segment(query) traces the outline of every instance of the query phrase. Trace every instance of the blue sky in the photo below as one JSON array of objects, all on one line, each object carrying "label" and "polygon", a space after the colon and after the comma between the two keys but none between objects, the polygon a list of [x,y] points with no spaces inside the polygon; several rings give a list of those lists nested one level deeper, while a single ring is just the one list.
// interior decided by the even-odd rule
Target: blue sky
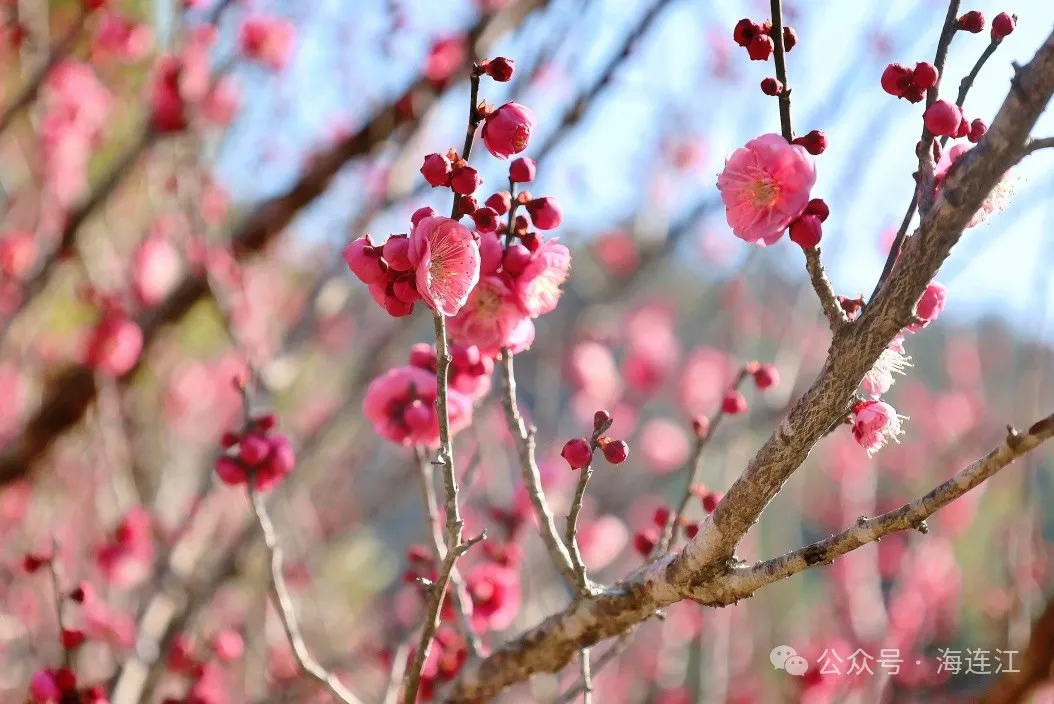
[{"label": "blue sky", "polygon": [[[716,82],[710,72],[715,43],[730,43],[731,28],[750,6],[755,19],[767,17],[768,3],[672,1],[585,119],[540,167],[540,179],[530,190],[557,196],[565,211],[564,239],[585,236],[620,222],[646,205],[645,229],[656,229],[713,191],[724,154],[759,133],[779,130],[776,102],[755,88],[773,69],[771,63],[750,62],[738,46],[729,55],[740,80]],[[884,259],[878,244],[883,231],[897,226],[910,199],[922,108],[881,93],[878,77],[888,60],[909,64],[931,59],[947,3],[940,0],[865,1],[809,0],[794,21],[800,44],[787,56],[796,132],[824,129],[831,145],[818,162],[817,195],[827,198],[833,213],[824,230],[828,269],[840,293],[870,292]],[[312,3],[256,0],[253,6],[289,15],[301,28],[296,60],[281,77],[272,77],[249,67],[241,70],[250,98],[246,113],[228,140],[221,166],[239,201],[250,202],[278,191],[295,178],[303,153],[325,140],[334,126],[357,124],[412,80],[431,37],[472,23],[472,3],[459,1],[321,0]],[[1054,262],[1054,199],[1054,152],[1034,155],[1018,168],[1019,194],[1005,213],[967,233],[939,277],[951,290],[946,316],[963,321],[994,312],[1026,330],[1051,335],[1054,313],[1047,273]],[[524,39],[507,41],[496,51],[526,63],[549,34],[570,22],[571,43],[545,56],[557,69],[521,97],[541,118],[535,140],[544,138],[574,90],[592,79],[650,0],[604,0],[582,14],[582,0],[551,0],[549,9],[533,18]],[[964,2],[991,18],[1001,10],[1018,13],[1020,24],[984,69],[965,103],[968,116],[991,120],[1004,97],[1012,74],[1011,61],[1026,62],[1054,27],[1054,3],[1034,0]],[[340,239],[375,179],[361,166],[345,172],[329,195],[296,223],[304,238]],[[461,140],[465,98],[461,88],[436,110],[417,143],[396,164],[397,172],[412,176],[424,153],[443,150]],[[943,85],[950,99],[989,39],[961,32],[953,43]],[[691,173],[675,175],[656,156],[663,141],[702,139],[706,158]],[[427,199],[377,219],[370,230],[380,236],[405,229],[407,213]],[[797,247],[784,243],[763,254],[778,265],[800,271],[803,262]],[[698,230],[728,237],[738,258],[750,247],[734,239],[720,214]],[[500,183],[503,166],[485,154],[477,160],[486,183]],[[882,60],[868,47],[876,31],[889,35],[892,52]],[[1054,115],[1048,110],[1036,128],[1037,136],[1054,135]],[[404,7],[407,25],[392,33],[390,7]],[[508,97],[491,82],[483,95],[496,104]]]}]

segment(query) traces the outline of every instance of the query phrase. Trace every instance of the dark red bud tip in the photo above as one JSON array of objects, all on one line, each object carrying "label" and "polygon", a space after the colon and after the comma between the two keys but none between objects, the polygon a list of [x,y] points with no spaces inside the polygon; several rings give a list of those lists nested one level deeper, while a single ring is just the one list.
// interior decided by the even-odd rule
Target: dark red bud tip
[{"label": "dark red bud tip", "polygon": [[813,249],[820,243],[822,236],[822,226],[820,218],[815,215],[804,215],[791,224],[790,229],[790,239],[806,250]]},{"label": "dark red bud tip", "polygon": [[694,538],[698,533],[700,528],[698,523],[694,522],[686,522],[683,527],[686,538],[690,540]]},{"label": "dark red bud tip", "polygon": [[796,32],[792,27],[786,26],[783,29],[783,38],[784,48],[787,52],[791,51],[797,43],[798,40]]},{"label": "dark red bud tip", "polygon": [[702,506],[707,513],[712,513],[723,497],[723,494],[716,492],[709,492],[706,496],[702,498]]},{"label": "dark red bud tip", "polygon": [[618,465],[625,461],[628,457],[629,453],[629,446],[624,440],[612,440],[602,445],[602,450],[606,460],[612,464]]},{"label": "dark red bud tip", "polygon": [[703,415],[697,415],[692,420],[692,425],[695,436],[698,440],[705,439],[709,432],[710,428],[710,422],[707,416]]},{"label": "dark red bud tip", "polygon": [[509,172],[510,180],[516,183],[530,183],[536,178],[536,161],[527,157],[520,157],[511,162]]},{"label": "dark red bud tip", "polygon": [[654,524],[660,528],[665,526],[670,517],[671,513],[669,509],[664,506],[660,506],[655,511],[653,518]]},{"label": "dark red bud tip", "polygon": [[723,412],[730,415],[741,414],[747,410],[747,404],[746,400],[741,393],[735,390],[729,390],[725,395],[722,402],[722,408]]},{"label": "dark red bud tip", "polygon": [[815,198],[809,201],[805,209],[804,214],[816,215],[819,218],[821,222],[825,222],[829,215],[830,214],[829,207],[823,199]]},{"label": "dark red bud tip", "polygon": [[602,431],[610,427],[613,421],[612,415],[607,410],[599,410],[595,412],[593,420],[593,426],[595,431]]},{"label": "dark red bud tip", "polygon": [[928,62],[917,63],[912,73],[913,80],[917,87],[923,90],[927,90],[937,84],[939,73],[934,65]]},{"label": "dark red bud tip", "polygon": [[561,452],[561,455],[573,470],[580,469],[589,465],[592,459],[592,450],[588,441],[584,438],[574,438],[566,442]]},{"label": "dark red bud tip", "polygon": [[792,144],[797,144],[802,146],[812,155],[816,156],[821,154],[827,149],[827,139],[825,133],[819,130],[813,130],[806,134],[793,140]]},{"label": "dark red bud tip", "polygon": [[970,128],[967,137],[971,143],[977,143],[983,138],[987,131],[987,125],[980,118],[973,120],[970,124]]},{"label": "dark red bud tip", "polygon": [[46,556],[31,554],[25,554],[22,565],[25,572],[30,573],[34,573],[42,567],[50,562],[50,558]]},{"label": "dark red bud tip", "polygon": [[991,36],[993,41],[1000,41],[1013,32],[1016,27],[1017,16],[1002,12],[995,17],[992,22]]},{"label": "dark red bud tip", "polygon": [[773,77],[768,77],[763,79],[760,84],[762,92],[770,96],[779,96],[783,91],[783,84],[777,79]]},{"label": "dark red bud tip", "polygon": [[643,557],[649,556],[657,543],[657,537],[654,533],[650,532],[639,532],[634,535],[633,541],[634,549]]},{"label": "dark red bud tip", "polygon": [[748,18],[743,18],[735,26],[733,36],[735,42],[742,47],[748,47],[753,38],[762,32],[762,27]]},{"label": "dark red bud tip", "polygon": [[956,24],[957,29],[973,33],[979,33],[983,31],[985,27],[985,18],[982,12],[976,10],[972,10],[959,17]]},{"label": "dark red bud tip", "polygon": [[494,80],[498,82],[506,82],[510,80],[514,73],[514,64],[513,60],[505,57],[497,57],[485,63],[484,72]]},{"label": "dark red bud tip", "polygon": [[756,387],[761,390],[764,390],[778,385],[780,379],[778,370],[772,364],[765,364],[760,366],[753,374]]},{"label": "dark red bud tip", "polygon": [[766,61],[771,57],[774,50],[774,43],[771,37],[765,34],[758,34],[752,39],[747,47],[748,54],[751,60],[758,61]]}]

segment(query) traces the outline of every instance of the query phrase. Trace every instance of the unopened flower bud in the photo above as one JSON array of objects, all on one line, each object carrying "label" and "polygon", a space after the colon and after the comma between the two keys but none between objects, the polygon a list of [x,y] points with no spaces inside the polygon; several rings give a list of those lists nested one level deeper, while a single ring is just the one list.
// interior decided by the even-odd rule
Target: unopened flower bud
[{"label": "unopened flower bud", "polygon": [[985,18],[982,12],[977,10],[972,10],[959,17],[956,24],[957,29],[973,33],[979,33],[983,31],[985,27]]},{"label": "unopened flower bud", "polygon": [[561,452],[561,455],[573,470],[580,469],[590,464],[592,457],[592,451],[589,442],[583,438],[574,438],[566,442]]},{"label": "unopened flower bud", "polygon": [[486,63],[485,73],[497,82],[506,82],[510,80],[514,73],[514,64],[513,60],[505,57],[496,57]]}]

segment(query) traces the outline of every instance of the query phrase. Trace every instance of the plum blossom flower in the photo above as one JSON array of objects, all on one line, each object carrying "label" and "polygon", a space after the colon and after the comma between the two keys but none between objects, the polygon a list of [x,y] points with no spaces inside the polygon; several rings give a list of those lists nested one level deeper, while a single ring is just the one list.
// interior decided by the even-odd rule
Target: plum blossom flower
[{"label": "plum blossom flower", "polygon": [[529,108],[515,102],[509,102],[499,107],[488,115],[482,129],[482,138],[487,149],[497,158],[506,159],[511,155],[524,151],[527,147],[535,121],[535,116]]},{"label": "plum blossom flower", "polygon": [[726,218],[735,235],[749,242],[771,245],[777,241],[790,224],[802,214],[810,198],[810,191],[816,180],[816,173],[813,159],[802,145],[791,145],[779,134],[770,133],[757,137],[730,154],[716,183],[726,208]]},{"label": "plum blossom flower", "polygon": [[420,295],[432,309],[445,316],[454,316],[465,305],[470,293],[480,279],[480,252],[471,232],[455,220],[445,217],[433,216],[421,219],[414,227],[409,242],[409,259],[416,271],[416,288]]},{"label": "plum blossom flower", "polygon": [[890,441],[899,442],[898,437],[903,432],[902,425],[902,417],[897,414],[895,409],[885,402],[874,400],[868,400],[857,404],[853,410],[853,436],[857,443],[866,450],[869,456],[875,453]]},{"label": "plum blossom flower", "polygon": [[[435,375],[416,366],[404,366],[392,369],[374,380],[368,387],[364,401],[364,414],[378,434],[396,443],[406,446],[414,445],[439,446],[439,427],[435,407],[437,388]],[[448,392],[448,409],[451,433],[456,433],[471,424],[472,402],[468,396],[452,388]]]},{"label": "plum blossom flower", "polygon": [[85,354],[86,363],[100,372],[112,376],[120,376],[132,369],[138,361],[143,345],[143,334],[138,325],[131,319],[119,313],[112,313],[105,316],[101,322],[97,325],[88,339]]},{"label": "plum blossom flower", "polygon": [[472,600],[472,610],[471,619],[473,630],[480,632],[504,630],[512,625],[519,610],[521,601],[521,589],[517,572],[498,564],[487,562],[477,565],[466,577],[467,587]]},{"label": "plum blossom flower", "polygon": [[916,315],[921,322],[910,324],[907,329],[913,333],[924,328],[937,319],[946,304],[947,296],[947,288],[938,282],[934,281],[927,286],[916,307]]},{"label": "plum blossom flower", "polygon": [[[1017,178],[1012,171],[1007,171],[985,199],[980,207],[966,224],[966,228],[971,228],[989,221],[991,216],[1001,213],[1008,205],[1015,193]],[[937,196],[940,196],[944,183],[953,165],[966,153],[971,150],[974,146],[960,143],[953,146],[944,152],[937,165],[935,175],[937,186]]]},{"label": "plum blossom flower", "polygon": [[865,375],[861,384],[865,390],[873,399],[877,399],[891,388],[894,382],[894,374],[905,374],[904,370],[911,366],[910,357],[906,356],[903,344],[903,334],[899,334],[880,355],[872,368]]},{"label": "plum blossom flower", "polygon": [[284,18],[265,16],[250,16],[244,20],[240,28],[238,39],[240,51],[248,58],[258,62],[272,70],[281,70],[287,63],[294,48],[296,31],[294,25]]},{"label": "plum blossom flower", "polygon": [[482,278],[472,291],[463,307],[449,322],[450,334],[461,343],[477,346],[481,354],[497,357],[503,348],[508,348],[513,354],[529,349],[534,340],[535,330],[532,319],[523,313],[517,298],[506,282],[498,275],[489,275]]},{"label": "plum blossom flower", "polygon": [[555,309],[561,295],[560,287],[567,279],[570,271],[571,259],[569,250],[554,239],[546,241],[534,252],[522,272],[516,277],[513,287],[518,302],[522,310],[532,318],[548,313]]}]

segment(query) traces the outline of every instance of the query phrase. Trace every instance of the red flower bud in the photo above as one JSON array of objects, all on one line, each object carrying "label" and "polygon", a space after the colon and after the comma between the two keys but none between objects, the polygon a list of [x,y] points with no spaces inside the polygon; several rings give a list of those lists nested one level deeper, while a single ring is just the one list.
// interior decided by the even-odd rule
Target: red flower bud
[{"label": "red flower bud", "polygon": [[649,556],[657,543],[657,537],[654,533],[650,532],[639,532],[634,535],[633,540],[634,549],[643,557]]},{"label": "red flower bud", "polygon": [[485,200],[485,205],[491,208],[500,216],[508,212],[511,206],[511,194],[507,191],[501,191],[491,195]]},{"label": "red flower bud", "polygon": [[478,209],[473,212],[471,216],[476,228],[480,232],[493,232],[497,229],[499,221],[499,215],[496,210],[488,206]]},{"label": "red flower bud", "polygon": [[63,629],[61,632],[61,642],[64,649],[69,650],[73,650],[77,648],[85,642],[86,638],[85,634],[82,631],[69,629]]},{"label": "red flower bud", "polygon": [[702,506],[707,513],[712,513],[723,497],[723,494],[718,492],[710,492],[702,498]]},{"label": "red flower bud", "polygon": [[780,379],[778,370],[771,364],[760,365],[753,375],[756,387],[761,390],[765,390],[778,384]]},{"label": "red flower bud", "polygon": [[531,252],[526,246],[521,243],[516,243],[506,249],[503,255],[502,264],[504,271],[514,277],[522,273],[531,259]]},{"label": "red flower bud", "polygon": [[472,195],[482,183],[482,179],[475,168],[466,165],[453,171],[450,181],[450,186],[455,193],[463,195]]},{"label": "red flower bud", "polygon": [[912,73],[913,80],[919,89],[926,90],[936,85],[939,75],[938,71],[934,65],[928,62],[918,62]]},{"label": "red flower bud", "polygon": [[809,201],[805,209],[803,214],[815,215],[819,218],[821,222],[825,222],[829,215],[829,207],[823,199],[815,198]]},{"label": "red flower bud", "polygon": [[772,77],[768,77],[763,79],[760,84],[762,92],[770,96],[779,96],[783,91],[783,84],[777,79]]},{"label": "red flower bud", "polygon": [[669,519],[671,514],[670,509],[664,506],[660,506],[655,511],[653,518],[654,524],[659,527],[664,527]]},{"label": "red flower bud", "polygon": [[962,111],[957,105],[942,99],[935,102],[928,107],[923,116],[926,128],[936,136],[953,136],[958,130],[963,119]]},{"label": "red flower bud", "polygon": [[982,12],[976,10],[972,10],[959,17],[956,24],[957,29],[973,33],[979,33],[983,31],[985,27],[985,18]]},{"label": "red flower bud", "polygon": [[992,22],[991,35],[993,41],[1000,41],[1013,32],[1016,27],[1017,16],[1002,12],[995,17]]},{"label": "red flower bud", "polygon": [[797,144],[802,146],[811,154],[815,156],[823,153],[827,147],[827,141],[825,133],[819,130],[813,130],[806,134],[793,140],[792,144]]},{"label": "red flower bud", "polygon": [[561,452],[561,455],[573,470],[580,469],[590,464],[592,457],[592,451],[589,442],[583,438],[573,438],[566,443]]},{"label": "red flower bud", "polygon": [[510,80],[514,73],[514,64],[513,60],[505,57],[496,57],[486,63],[485,73],[497,82],[506,82]]},{"label": "red flower bud", "polygon": [[606,460],[612,464],[618,465],[625,461],[628,457],[629,453],[629,446],[624,440],[613,440],[602,444],[602,450]]},{"label": "red flower bud", "polygon": [[774,49],[774,44],[772,38],[764,34],[758,34],[752,39],[747,47],[748,54],[751,60],[760,61],[767,61],[771,56]]},{"label": "red flower bud", "polygon": [[536,173],[536,164],[534,160],[526,157],[520,157],[511,162],[509,172],[511,181],[518,183],[530,183],[535,179]]},{"label": "red flower bud", "polygon": [[593,426],[595,431],[599,431],[610,426],[613,421],[611,414],[605,410],[599,410],[595,412],[593,420]]},{"label": "red flower bud", "polygon": [[427,217],[432,217],[437,215],[437,213],[431,206],[426,206],[416,210],[411,216],[411,222],[414,227],[422,220]]},{"label": "red flower bud", "polygon": [[790,229],[790,239],[806,250],[814,248],[820,243],[822,236],[822,222],[818,216],[814,215],[803,215],[791,224]]},{"label": "red flower bud", "polygon": [[693,539],[698,533],[700,529],[699,524],[695,522],[686,522],[683,527],[685,535],[689,540]]},{"label": "red flower bud", "polygon": [[967,136],[969,141],[972,143],[977,143],[983,138],[986,133],[988,128],[984,121],[978,118],[974,120],[970,123],[970,129]]},{"label": "red flower bud", "polygon": [[733,415],[742,413],[747,410],[747,402],[741,393],[735,390],[728,390],[724,396],[722,403],[722,411],[727,414]]},{"label": "red flower bud", "polygon": [[23,557],[22,566],[24,571],[31,574],[50,562],[50,558],[45,556],[31,554],[27,554]]},{"label": "red flower bud", "polygon": [[541,230],[549,230],[559,227],[562,221],[562,214],[555,200],[550,197],[545,197],[529,201],[525,206],[535,226]]},{"label": "red flower bud", "polygon": [[747,47],[755,36],[761,33],[761,26],[749,19],[745,18],[739,21],[735,26],[733,36],[735,42],[742,47]]},{"label": "red flower bud", "polygon": [[789,26],[785,26],[783,29],[783,39],[785,51],[790,52],[797,43],[798,39],[795,30]]},{"label": "red flower bud", "polygon": [[436,153],[427,155],[424,159],[423,164],[420,170],[426,181],[433,187],[449,186],[451,182],[452,165],[446,157]]},{"label": "red flower bud", "polygon": [[707,416],[701,414],[693,417],[692,422],[693,431],[696,438],[700,440],[705,439],[709,433],[710,427],[710,422]]}]

